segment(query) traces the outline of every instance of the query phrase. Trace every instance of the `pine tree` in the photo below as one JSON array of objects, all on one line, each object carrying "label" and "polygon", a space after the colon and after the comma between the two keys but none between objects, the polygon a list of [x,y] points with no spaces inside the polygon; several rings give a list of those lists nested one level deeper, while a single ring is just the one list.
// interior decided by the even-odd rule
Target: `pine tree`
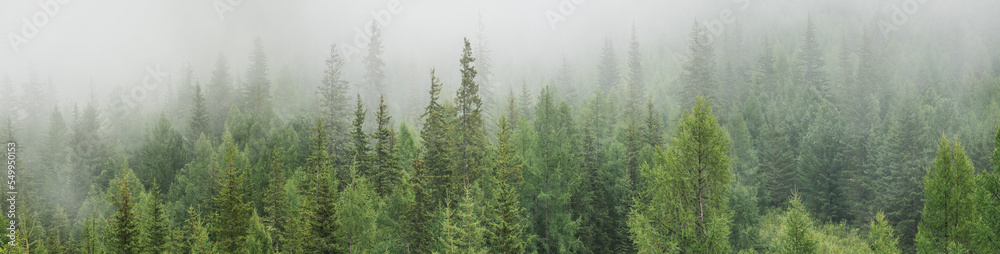
[{"label": "pine tree", "polygon": [[281,241],[288,237],[288,232],[286,225],[289,224],[289,205],[285,188],[286,180],[286,175],[280,152],[276,150],[272,153],[272,159],[270,177],[264,200],[264,212],[262,218],[262,222],[265,228],[272,240],[272,249],[282,251]]},{"label": "pine tree", "polygon": [[212,199],[218,205],[218,210],[213,225],[214,235],[218,237],[220,250],[229,253],[244,252],[249,221],[251,202],[244,201],[245,189],[245,174],[236,166],[236,153],[240,153],[235,147],[232,141],[228,141],[224,144],[226,147],[226,157],[224,167],[220,173],[222,176],[217,182],[218,194]]},{"label": "pine tree", "polygon": [[165,114],[161,113],[159,121],[156,126],[146,138],[144,145],[139,155],[140,159],[139,166],[140,170],[138,175],[143,185],[147,186],[151,185],[154,181],[164,183],[157,192],[167,192],[169,187],[176,178],[176,171],[183,167],[188,161],[188,153],[185,149],[185,145],[183,137],[172,125]]},{"label": "pine tree", "polygon": [[800,63],[803,69],[801,74],[802,82],[813,91],[815,97],[827,100],[831,100],[832,96],[828,79],[824,70],[825,64],[823,53],[819,48],[818,42],[815,33],[815,28],[811,15],[807,19],[807,25],[799,58]]},{"label": "pine tree", "polygon": [[350,148],[350,104],[347,92],[349,88],[348,83],[343,76],[344,60],[337,52],[337,47],[335,44],[330,47],[330,55],[327,59],[322,84],[318,87],[320,114],[325,124],[330,137],[329,148],[333,155],[335,161],[334,166],[339,168],[348,164],[351,154],[349,154]]},{"label": "pine tree", "polygon": [[371,22],[371,36],[368,45],[368,53],[363,60],[365,71],[361,89],[364,93],[364,100],[368,103],[365,108],[376,108],[375,103],[380,95],[386,94],[385,83],[384,85],[385,74],[382,68],[385,64],[382,59],[383,47],[380,26],[375,22]]},{"label": "pine tree", "polygon": [[391,117],[388,113],[387,105],[385,104],[384,97],[380,97],[379,109],[375,115],[377,126],[376,132],[371,135],[375,141],[374,152],[374,160],[372,164],[373,168],[374,184],[375,190],[383,197],[390,196],[402,179],[403,175],[397,159],[394,155],[396,151],[395,144],[395,134],[392,126],[390,122]]},{"label": "pine tree", "polygon": [[137,214],[133,210],[136,202],[131,193],[132,191],[131,181],[128,176],[132,171],[123,165],[122,177],[118,185],[118,190],[117,195],[113,194],[109,196],[116,211],[114,217],[112,218],[109,233],[110,251],[116,253],[138,253],[142,248],[141,244],[139,222]]},{"label": "pine tree", "polygon": [[699,96],[692,110],[683,115],[672,144],[666,151],[658,148],[651,167],[644,166],[641,172],[647,184],[636,199],[629,221],[632,238],[641,253],[676,252],[678,248],[686,252],[707,253],[726,253],[730,251],[729,240],[731,214],[727,204],[731,176],[730,161],[726,153],[729,148],[727,136],[717,122],[706,99]]},{"label": "pine tree", "polygon": [[604,94],[608,94],[615,90],[620,81],[617,59],[614,48],[613,43],[610,38],[605,38],[601,55],[601,60],[598,66],[598,86]]},{"label": "pine tree", "polygon": [[517,147],[522,151],[530,151],[525,158],[530,168],[526,170],[524,191],[526,198],[525,202],[528,209],[529,219],[533,222],[532,233],[538,236],[536,247],[540,252],[553,253],[568,253],[580,250],[583,246],[578,236],[579,222],[572,213],[572,199],[580,183],[580,175],[577,171],[580,163],[576,149],[580,147],[575,125],[566,103],[557,104],[549,87],[542,89],[539,101],[535,110],[537,118],[534,122],[531,147]]},{"label": "pine tree", "polygon": [[639,47],[639,42],[636,34],[635,25],[633,22],[632,29],[628,66],[630,70],[628,84],[629,99],[628,100],[628,106],[636,110],[640,107],[646,93],[646,89],[644,81],[642,64],[641,61],[641,51]]},{"label": "pine tree", "polygon": [[344,237],[342,247],[349,253],[357,253],[373,249],[377,241],[376,226],[376,219],[379,215],[379,210],[380,200],[368,180],[362,175],[352,172],[352,180],[344,189],[339,196],[339,201],[337,207],[337,222]]},{"label": "pine tree", "polygon": [[96,220],[96,212],[93,213],[85,218],[84,224],[82,230],[82,235],[79,248],[78,249],[78,253],[90,254],[103,253],[104,249],[103,248],[101,236],[97,231]]},{"label": "pine tree", "polygon": [[454,148],[454,141],[450,135],[452,128],[449,122],[443,105],[439,102],[442,84],[435,76],[433,68],[430,73],[431,79],[430,100],[422,116],[424,123],[420,135],[423,140],[423,167],[426,171],[427,177],[421,180],[426,191],[434,201],[435,207],[441,206],[457,197],[456,193],[451,189],[454,185],[453,178],[452,156]]},{"label": "pine tree", "polygon": [[234,93],[232,77],[229,73],[230,68],[227,58],[220,53],[217,59],[215,68],[212,72],[212,76],[206,92],[208,102],[210,125],[210,133],[205,134],[210,137],[215,137],[215,141],[224,131],[225,121],[228,112],[232,103],[232,97]]},{"label": "pine tree", "polygon": [[516,155],[512,140],[513,129],[508,125],[505,117],[501,117],[499,122],[498,141],[493,152],[493,166],[491,182],[493,192],[493,199],[488,204],[489,220],[485,222],[488,246],[490,246],[489,253],[524,253],[528,243],[524,235],[526,223],[524,215],[524,209],[521,205],[519,199],[520,194],[518,190],[521,186],[523,180],[520,158]]},{"label": "pine tree", "polygon": [[[370,172],[371,168],[370,142],[368,139],[368,135],[364,130],[366,112],[360,96],[358,94],[356,108],[354,112],[355,117],[353,123],[353,129],[351,133],[353,148],[351,152],[352,162],[351,167],[359,173],[368,177],[372,172]],[[345,181],[350,179],[341,179]]]},{"label": "pine tree", "polygon": [[479,86],[474,82],[477,72],[472,65],[475,60],[469,41],[465,39],[461,62],[462,83],[457,92],[456,101],[458,112],[458,125],[456,130],[459,134],[457,142],[456,159],[458,173],[464,185],[472,184],[482,173],[479,168],[481,163],[486,142],[485,137],[481,112],[482,103],[479,94]]},{"label": "pine tree", "polygon": [[889,223],[882,212],[878,212],[870,224],[871,229],[868,236],[870,246],[875,253],[897,254],[901,253],[900,249],[897,247],[898,243],[898,237],[895,236],[893,232],[893,227]]},{"label": "pine tree", "polygon": [[568,101],[574,104],[577,100],[577,86],[574,82],[573,77],[574,73],[573,67],[569,60],[565,57],[562,58],[562,63],[559,69],[556,79],[556,86],[558,89],[560,94]]},{"label": "pine tree", "polygon": [[943,136],[939,143],[938,153],[936,159],[924,178],[924,189],[925,201],[916,239],[916,248],[919,253],[952,253],[957,249],[966,249],[961,252],[967,251],[971,238],[970,230],[974,221],[974,215],[970,212],[974,207],[972,194],[974,169],[960,142],[956,141],[952,144]]},{"label": "pine tree", "polygon": [[790,199],[789,203],[789,207],[785,214],[785,229],[781,238],[780,253],[801,254],[816,253],[817,243],[815,239],[811,228],[813,223],[808,212],[797,195],[793,195]]},{"label": "pine tree", "polygon": [[994,141],[994,150],[991,158],[992,162],[992,168],[983,171],[976,179],[975,202],[977,220],[973,225],[973,232],[974,250],[983,253],[1000,252],[1000,217],[994,215],[1000,214],[1000,128],[999,126]]},{"label": "pine tree", "polygon": [[195,93],[192,100],[192,107],[190,115],[188,133],[187,138],[188,142],[186,147],[193,150],[194,144],[201,135],[207,135],[211,134],[209,131],[209,116],[208,107],[204,96],[202,92],[200,84],[196,86]]},{"label": "pine tree", "polygon": [[798,166],[799,183],[803,191],[802,196],[804,202],[821,221],[831,221],[835,222],[851,220],[848,203],[846,199],[845,180],[846,165],[842,140],[844,135],[844,127],[839,112],[830,103],[825,103],[820,106],[819,113],[810,127],[802,143]]},{"label": "pine tree", "polygon": [[152,253],[162,253],[166,251],[170,245],[168,235],[170,229],[164,210],[163,204],[159,192],[159,188],[155,179],[149,191],[149,198],[147,210],[149,213],[142,222],[142,228],[145,232],[144,236],[145,250]]},{"label": "pine tree", "polygon": [[434,178],[429,174],[425,168],[424,164],[419,158],[414,161],[413,181],[410,188],[414,196],[414,200],[408,212],[406,226],[409,233],[408,237],[410,240],[409,248],[412,253],[429,253],[431,246],[434,242],[432,235],[432,223],[434,215],[433,212],[437,206],[436,201],[430,196],[432,189],[428,185],[432,183]]},{"label": "pine tree", "polygon": [[209,233],[208,228],[204,225],[199,213],[195,211],[194,207],[189,207],[188,212],[189,217],[186,222],[186,236],[184,240],[182,253],[203,254],[215,253],[213,244],[209,238]]},{"label": "pine tree", "polygon": [[246,249],[246,253],[274,253],[271,236],[266,231],[261,219],[258,215],[256,211],[254,211],[249,221],[247,236]]},{"label": "pine tree", "polygon": [[689,41],[690,59],[683,65],[683,72],[682,81],[684,85],[683,95],[684,107],[686,107],[694,104],[693,98],[700,95],[705,97],[709,100],[714,99],[716,91],[715,70],[715,55],[710,37],[710,34],[707,28],[696,20],[692,26],[692,30],[689,36]]},{"label": "pine tree", "polygon": [[327,149],[327,139],[321,118],[317,118],[315,128],[316,136],[312,137],[312,144],[310,148],[310,155],[307,159],[306,166],[309,179],[302,194],[308,199],[305,207],[309,229],[309,241],[307,245],[307,250],[320,253],[339,252],[339,246],[337,213],[338,209],[336,186],[331,186],[330,175],[333,171]]}]

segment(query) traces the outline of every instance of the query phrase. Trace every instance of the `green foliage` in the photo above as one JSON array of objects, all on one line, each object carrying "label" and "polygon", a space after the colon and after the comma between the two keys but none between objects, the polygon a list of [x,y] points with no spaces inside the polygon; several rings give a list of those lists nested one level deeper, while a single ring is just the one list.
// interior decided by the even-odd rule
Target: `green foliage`
[{"label": "green foliage", "polygon": [[[370,175],[371,165],[370,142],[367,135],[364,130],[366,110],[364,108],[360,95],[358,95],[357,100],[356,109],[354,112],[355,117],[353,123],[353,129],[351,132],[353,147],[350,153],[352,160],[351,168],[352,168],[366,177]],[[341,179],[341,183],[345,185],[347,179]]]},{"label": "green foliage", "polygon": [[486,140],[482,117],[482,103],[479,93],[479,85],[475,83],[476,71],[472,65],[475,59],[472,55],[472,51],[469,40],[465,38],[463,52],[460,61],[461,65],[462,81],[461,85],[457,92],[456,98],[457,114],[456,131],[458,132],[455,151],[456,167],[457,172],[463,185],[468,185],[473,183],[483,174],[480,170],[486,145]]},{"label": "green foliage", "polygon": [[825,64],[823,53],[819,47],[815,32],[815,28],[812,17],[810,15],[807,19],[807,25],[802,46],[800,50],[799,60],[802,67],[802,72],[801,76],[802,82],[808,87],[815,98],[830,100],[832,96],[828,79],[824,70]]},{"label": "green foliage", "polygon": [[350,152],[350,102],[347,93],[349,89],[348,83],[343,77],[344,61],[338,52],[337,45],[333,44],[330,48],[330,54],[326,61],[326,68],[323,75],[322,84],[318,87],[320,114],[329,135],[330,140],[328,149],[334,154],[335,166],[340,167],[347,164],[351,155]]},{"label": "green foliage", "polygon": [[136,203],[135,199],[131,194],[133,186],[130,186],[131,181],[129,178],[131,171],[128,167],[122,166],[123,170],[120,181],[117,186],[118,190],[117,194],[112,194],[109,198],[116,209],[114,217],[112,219],[107,232],[108,236],[109,250],[115,253],[138,253],[142,248],[140,235],[141,233],[138,216],[133,210]]},{"label": "green foliage", "polygon": [[378,197],[371,185],[365,177],[355,174],[352,180],[340,195],[337,207],[337,222],[341,228],[342,235],[344,236],[342,247],[347,251],[352,253],[373,249],[376,243],[376,221],[379,211],[377,208],[380,204]]},{"label": "green foliage", "polygon": [[139,177],[143,185],[148,186],[154,182],[159,182],[163,184],[156,192],[167,192],[169,187],[175,179],[176,170],[180,169],[187,163],[189,155],[185,148],[183,136],[174,128],[165,115],[161,113],[159,122],[147,138],[142,150],[139,153]]},{"label": "green foliage", "polygon": [[714,99],[716,91],[715,68],[715,56],[710,33],[707,28],[696,20],[692,26],[692,29],[688,39],[689,42],[690,58],[683,66],[683,76],[682,78],[684,87],[682,92],[684,100],[683,107],[693,106],[695,102],[690,100],[700,96],[704,96],[710,100]]},{"label": "green foliage", "polygon": [[435,75],[432,69],[430,73],[431,79],[430,100],[422,116],[425,122],[420,133],[423,143],[423,162],[422,166],[426,169],[427,177],[423,179],[426,189],[425,190],[437,206],[441,206],[457,197],[454,179],[454,171],[452,165],[454,147],[455,141],[451,135],[452,127],[448,120],[452,115],[448,115],[444,106],[439,102],[442,85]]},{"label": "green foliage", "polygon": [[994,150],[992,156],[992,167],[988,170],[984,171],[976,178],[975,185],[975,198],[976,216],[975,220],[972,224],[973,240],[973,250],[981,253],[1000,252],[1000,217],[996,216],[1000,211],[1000,128],[999,126],[994,139]]},{"label": "green foliage", "polygon": [[801,145],[801,152],[798,161],[799,178],[802,188],[802,197],[805,204],[819,220],[838,222],[852,219],[848,213],[849,207],[845,194],[846,164],[844,156],[843,144],[844,128],[839,112],[829,104],[822,104],[819,109],[819,113],[807,133]]},{"label": "green foliage", "polygon": [[200,215],[192,206],[188,210],[189,217],[185,223],[187,225],[185,229],[185,237],[183,240],[182,248],[182,253],[201,254],[215,253],[215,248],[213,243],[209,238],[209,233],[208,228],[204,225]]},{"label": "green foliage", "polygon": [[247,234],[246,243],[246,253],[274,253],[273,249],[272,238],[267,232],[261,219],[255,210],[249,220],[250,223]]},{"label": "green foliage", "polygon": [[[605,38],[601,52],[601,59],[598,68],[598,87],[603,93],[607,94],[617,89],[617,87],[621,79],[618,72],[618,65],[613,43],[610,38]],[[528,100],[528,97],[523,96],[522,100]]]},{"label": "green foliage", "polygon": [[144,232],[143,244],[145,245],[145,251],[153,253],[161,253],[166,251],[170,246],[168,235],[170,231],[169,222],[166,217],[162,201],[159,194],[157,182],[154,180],[153,184],[149,191],[146,211],[147,213],[141,221],[141,228]]},{"label": "green foliage", "polygon": [[471,253],[485,254],[489,251],[486,244],[486,240],[484,236],[486,228],[483,224],[482,215],[479,208],[480,202],[476,197],[480,193],[472,193],[479,191],[477,185],[472,188],[465,188],[465,194],[453,215],[451,207],[446,207],[442,214],[442,226],[443,236],[438,240],[442,246],[440,253],[448,254]]},{"label": "green foliage", "polygon": [[883,213],[879,212],[871,222],[868,238],[871,248],[875,253],[882,254],[897,254],[901,253],[900,249],[897,247],[898,243],[898,237],[896,237],[893,231],[893,227],[887,221]]},{"label": "green foliage", "polygon": [[730,160],[726,154],[729,149],[729,143],[727,135],[719,125],[706,99],[700,96],[691,111],[683,115],[671,145],[666,151],[658,148],[652,166],[644,166],[641,172],[646,182],[646,188],[640,192],[629,218],[629,224],[633,239],[640,253],[674,252],[678,249],[687,252],[696,252],[725,253],[730,251],[729,238],[732,214],[727,206],[731,177]]},{"label": "green foliage", "polygon": [[924,178],[924,194],[926,199],[916,238],[916,248],[919,253],[952,253],[956,250],[966,251],[971,241],[971,228],[974,222],[972,189],[974,169],[959,141],[952,144],[943,136],[939,143],[937,156],[932,167],[928,169],[927,174]]},{"label": "green foliage", "polygon": [[789,209],[786,213],[786,224],[783,236],[781,239],[780,252],[785,253],[805,254],[808,253],[817,253],[817,243],[811,229],[813,222],[801,201],[796,194],[789,200],[790,205]]},{"label": "green foliage", "polygon": [[499,122],[498,141],[493,150],[492,175],[488,177],[493,193],[492,199],[487,204],[487,219],[482,222],[486,228],[486,240],[488,244],[490,253],[524,253],[528,243],[525,236],[526,224],[524,214],[525,210],[521,205],[519,199],[520,194],[518,190],[523,183],[522,164],[521,158],[517,156],[512,139],[513,130],[504,117],[501,117]]},{"label": "green foliage", "polygon": [[373,174],[372,172],[374,186],[377,192],[383,197],[391,195],[393,190],[398,187],[403,176],[398,160],[395,156],[396,151],[396,136],[390,122],[391,116],[388,115],[388,109],[383,97],[380,97],[379,109],[375,114],[377,125],[377,129],[371,136],[375,140],[374,155],[372,166]]},{"label": "green foliage", "polygon": [[210,128],[208,106],[200,85],[200,84],[195,87],[195,93],[191,103],[192,105],[188,127],[187,138],[188,142],[186,148],[193,149],[196,141],[203,135],[211,135]]},{"label": "green foliage", "polygon": [[302,186],[301,194],[305,197],[304,209],[309,231],[309,236],[306,249],[313,252],[324,253],[335,252],[339,250],[339,244],[338,232],[339,228],[338,219],[338,206],[337,187],[331,183],[330,175],[333,171],[327,149],[327,137],[321,119],[317,118],[314,130],[316,134],[312,139],[311,153],[306,162],[306,172],[308,176],[308,182]]},{"label": "green foliage", "polygon": [[223,144],[226,150],[225,167],[221,169],[221,176],[217,182],[218,194],[212,199],[218,205],[212,226],[215,237],[219,245],[219,250],[230,253],[241,252],[245,250],[246,237],[248,231],[251,203],[244,200],[246,175],[237,166],[237,156],[242,157],[242,152],[238,151],[230,140]]}]

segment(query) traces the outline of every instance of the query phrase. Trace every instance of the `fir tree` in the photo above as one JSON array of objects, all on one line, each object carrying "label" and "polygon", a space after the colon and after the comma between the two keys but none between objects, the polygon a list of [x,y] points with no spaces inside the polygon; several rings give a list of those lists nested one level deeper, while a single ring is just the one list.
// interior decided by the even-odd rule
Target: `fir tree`
[{"label": "fir tree", "polygon": [[194,95],[192,101],[192,107],[190,115],[187,139],[187,144],[186,148],[190,149],[194,149],[194,145],[195,143],[201,135],[210,135],[209,115],[207,103],[203,94],[200,84],[196,86]]},{"label": "fir tree", "polygon": [[348,87],[348,82],[344,79],[343,74],[344,62],[342,58],[337,52],[337,47],[335,44],[330,47],[330,55],[326,62],[326,69],[324,72],[322,83],[318,88],[320,113],[330,138],[329,149],[333,153],[335,162],[334,165],[338,168],[348,164],[351,154],[349,154],[350,148],[350,103],[347,95]]},{"label": "fir tree", "polygon": [[319,253],[339,252],[339,248],[337,212],[337,186],[331,186],[330,176],[332,168],[327,150],[327,139],[321,118],[317,118],[315,128],[316,136],[312,137],[312,144],[310,148],[310,157],[307,158],[306,165],[308,176],[308,181],[303,192],[307,200],[305,207],[309,229],[309,241],[307,245],[307,250]]},{"label": "fir tree", "polygon": [[615,90],[620,81],[617,59],[614,48],[613,43],[610,38],[605,38],[601,55],[601,60],[598,66],[598,86],[604,94],[608,94]]},{"label": "fir tree", "polygon": [[458,107],[458,125],[456,130],[459,134],[457,142],[456,160],[458,173],[464,185],[472,184],[483,173],[479,170],[486,142],[481,111],[482,103],[479,94],[479,86],[474,82],[477,72],[472,65],[475,60],[469,41],[465,38],[461,62],[462,83],[457,92],[456,103]]},{"label": "fir tree", "polygon": [[122,165],[122,177],[118,185],[118,192],[109,196],[116,210],[115,214],[110,222],[111,224],[109,230],[110,235],[108,240],[110,244],[109,248],[111,252],[118,253],[138,253],[142,248],[141,244],[139,222],[137,214],[133,210],[136,202],[131,193],[133,187],[130,185],[131,181],[128,176],[132,171],[128,168]]},{"label": "fir tree", "polygon": [[838,111],[830,103],[825,103],[819,107],[820,112],[807,133],[801,148],[800,156],[798,160],[799,178],[803,190],[802,195],[803,201],[821,221],[831,221],[835,222],[851,220],[846,199],[845,180],[846,165],[843,148],[844,127]]},{"label": "fir tree", "polygon": [[206,93],[208,102],[210,125],[210,133],[205,134],[210,137],[215,137],[215,141],[224,131],[225,121],[228,112],[232,103],[232,98],[234,93],[232,77],[229,73],[230,68],[226,57],[220,53],[216,62],[215,68],[212,72],[211,80]]},{"label": "fir tree", "polygon": [[[373,172],[370,172],[371,168],[370,142],[367,134],[364,130],[366,112],[360,96],[358,94],[356,108],[354,112],[355,117],[353,123],[353,129],[351,134],[353,145],[352,151],[350,152],[352,160],[351,168],[368,177]],[[341,179],[342,181],[349,179]],[[346,186],[345,182],[341,182]]]},{"label": "fir tree", "polygon": [[634,22],[632,27],[628,66],[630,70],[628,84],[629,97],[628,102],[629,107],[638,110],[646,93],[646,89],[643,74],[643,70],[641,60],[642,57],[639,42],[637,38]]},{"label": "fir tree", "polygon": [[454,142],[450,134],[452,129],[443,105],[439,102],[442,83],[434,76],[434,69],[430,73],[431,79],[430,100],[422,116],[424,123],[420,135],[423,140],[423,167],[426,171],[427,177],[421,180],[426,191],[433,201],[435,207],[440,206],[453,199],[455,193],[453,189],[453,175],[452,158]]},{"label": "fir tree", "polygon": [[264,199],[264,215],[261,219],[265,229],[272,239],[272,249],[277,250],[283,250],[281,244],[283,239],[288,237],[286,226],[289,222],[290,213],[287,211],[290,207],[286,197],[287,195],[285,188],[286,180],[284,165],[279,151],[275,150],[272,154],[271,170],[270,175],[271,175]]},{"label": "fir tree", "polygon": [[690,58],[683,66],[683,73],[682,80],[684,87],[682,94],[685,102],[685,107],[693,105],[692,99],[700,95],[705,97],[709,100],[714,99],[716,91],[715,70],[715,55],[710,37],[710,33],[707,28],[696,20],[692,26],[692,30],[688,38],[689,42]]},{"label": "fir tree", "polygon": [[344,189],[339,196],[339,201],[337,207],[337,222],[344,237],[342,247],[349,253],[357,253],[373,249],[377,241],[376,223],[376,219],[379,215],[379,209],[380,201],[377,195],[368,181],[364,176],[352,172],[352,180]]},{"label": "fir tree", "polygon": [[812,221],[809,214],[796,194],[790,198],[789,207],[785,214],[785,229],[781,238],[780,253],[790,253],[801,254],[816,253],[817,243],[813,235],[812,228]]},{"label": "fir tree", "polygon": [[162,202],[159,192],[159,188],[155,179],[149,191],[149,198],[147,211],[150,213],[145,218],[142,229],[146,232],[144,235],[145,250],[152,253],[161,253],[166,251],[170,245],[168,235],[170,230]]},{"label": "fir tree", "polygon": [[991,158],[992,162],[992,166],[989,170],[985,170],[976,178],[975,201],[977,220],[973,225],[973,232],[974,250],[983,253],[1000,252],[1000,217],[994,215],[1000,214],[1000,127],[998,127],[994,142],[994,150]]},{"label": "fir tree", "polygon": [[220,173],[222,176],[217,183],[218,193],[212,200],[217,204],[218,208],[213,225],[214,235],[218,237],[220,250],[230,253],[245,252],[245,245],[249,220],[251,203],[244,200],[245,191],[245,176],[242,170],[238,169],[236,163],[236,153],[240,153],[232,142],[227,140],[226,145],[226,157],[224,167]]},{"label": "fir tree", "polygon": [[375,114],[377,125],[376,132],[371,135],[375,141],[374,150],[374,161],[373,165],[374,186],[377,192],[383,197],[390,196],[392,192],[399,184],[403,176],[397,159],[394,155],[396,151],[395,144],[395,134],[392,126],[390,122],[391,116],[388,115],[388,110],[383,97],[380,97],[379,109]]},{"label": "fir tree", "polygon": [[487,229],[487,242],[490,247],[490,253],[524,253],[528,243],[524,235],[526,223],[524,215],[524,209],[520,204],[518,191],[521,186],[523,180],[520,158],[516,155],[512,140],[513,129],[507,123],[506,118],[502,117],[499,122],[498,141],[492,154],[494,158],[493,162],[492,179],[493,200],[487,204],[489,207],[488,211],[491,215],[488,221],[484,222]]},{"label": "fir tree", "polygon": [[249,221],[247,236],[246,249],[246,253],[274,253],[272,246],[272,239],[266,231],[261,219],[258,215],[256,211],[254,211]]},{"label": "fir tree", "polygon": [[815,28],[811,15],[807,19],[807,25],[799,58],[800,63],[803,69],[801,76],[803,83],[813,91],[815,97],[827,100],[832,99],[829,82],[824,70],[825,64],[823,53],[819,48],[818,42],[815,33]]}]

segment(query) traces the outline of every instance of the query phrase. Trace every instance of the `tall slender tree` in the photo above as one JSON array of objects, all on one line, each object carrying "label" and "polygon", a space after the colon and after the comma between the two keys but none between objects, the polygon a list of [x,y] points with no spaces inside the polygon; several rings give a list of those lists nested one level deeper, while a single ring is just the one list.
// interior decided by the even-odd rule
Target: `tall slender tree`
[{"label": "tall slender tree", "polygon": [[473,65],[475,60],[469,40],[465,39],[463,52],[460,60],[462,77],[462,83],[457,93],[456,100],[458,112],[457,127],[458,135],[456,155],[457,170],[464,185],[468,185],[475,181],[481,175],[480,168],[486,142],[482,117],[482,104],[479,92],[479,87],[475,82],[477,71]]},{"label": "tall slender tree", "polygon": [[715,54],[710,37],[710,33],[704,25],[695,20],[690,34],[688,39],[689,43],[690,59],[683,65],[683,70],[682,81],[684,85],[684,89],[682,93],[685,108],[694,104],[693,99],[700,95],[705,97],[709,100],[714,99],[716,91],[715,70]]},{"label": "tall slender tree", "polygon": [[916,248],[919,253],[962,253],[968,251],[971,243],[971,228],[974,222],[974,206],[972,193],[974,168],[959,141],[951,143],[943,136],[938,144],[938,153],[936,159],[924,178],[924,194],[926,199],[916,237]]}]

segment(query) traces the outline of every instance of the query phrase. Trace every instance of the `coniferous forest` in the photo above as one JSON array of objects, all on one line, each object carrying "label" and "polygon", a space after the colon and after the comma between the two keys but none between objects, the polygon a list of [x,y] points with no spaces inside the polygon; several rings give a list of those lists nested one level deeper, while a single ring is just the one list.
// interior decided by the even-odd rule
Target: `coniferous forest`
[{"label": "coniferous forest", "polygon": [[[330,6],[299,2],[203,1],[194,17],[205,16],[191,33],[157,27],[143,34],[192,35],[154,44],[175,46],[158,54],[130,32],[116,35],[138,41],[114,41],[94,31],[74,35],[68,26],[92,21],[89,2],[45,1],[0,12],[9,25],[10,56],[0,60],[0,114],[8,168],[2,253],[779,253],[1000,253],[1000,22],[994,17],[1000,5],[991,1],[764,1],[553,1],[469,4],[452,1],[422,2],[392,0],[350,5],[358,21],[287,28],[282,22],[304,22]],[[189,3],[135,3],[161,10],[128,14],[140,23],[182,22]],[[160,64],[127,63],[131,68],[104,70],[145,51]],[[444,18],[453,30],[408,24]],[[92,56],[93,66],[73,65],[72,57]],[[281,36],[322,30],[326,37]],[[74,52],[53,50],[64,43]],[[103,57],[92,52],[122,52]]]}]

